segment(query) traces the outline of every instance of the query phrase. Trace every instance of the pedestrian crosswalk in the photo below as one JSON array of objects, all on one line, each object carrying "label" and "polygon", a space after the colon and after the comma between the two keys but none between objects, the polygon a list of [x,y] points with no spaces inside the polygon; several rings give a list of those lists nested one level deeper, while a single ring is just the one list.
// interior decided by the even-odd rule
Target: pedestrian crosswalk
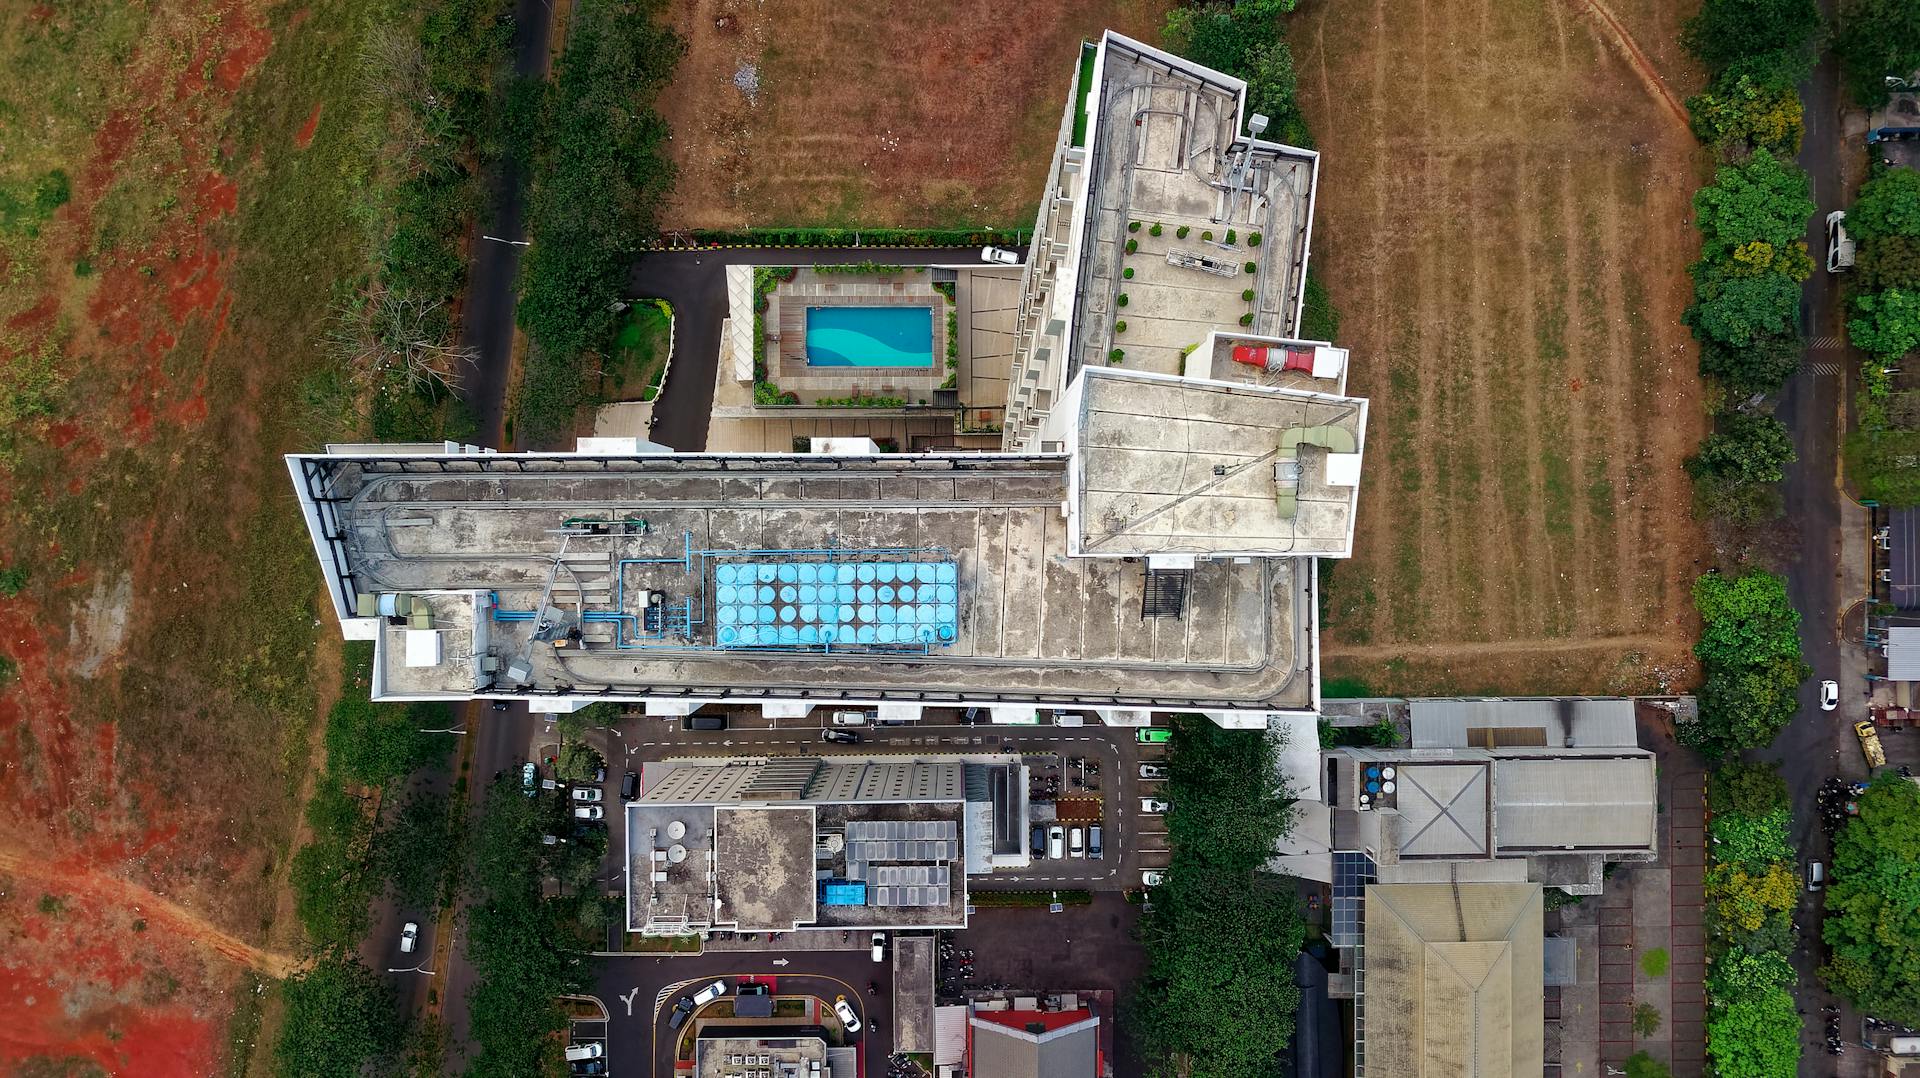
[{"label": "pedestrian crosswalk", "polygon": [[1842,337],[1837,335],[1828,335],[1811,338],[1806,344],[1809,351],[1822,351],[1839,350],[1843,348],[1845,343]]},{"label": "pedestrian crosswalk", "polygon": [[1806,365],[1805,369],[1816,376],[1839,376],[1842,372],[1841,364],[1830,362],[1811,362]]}]

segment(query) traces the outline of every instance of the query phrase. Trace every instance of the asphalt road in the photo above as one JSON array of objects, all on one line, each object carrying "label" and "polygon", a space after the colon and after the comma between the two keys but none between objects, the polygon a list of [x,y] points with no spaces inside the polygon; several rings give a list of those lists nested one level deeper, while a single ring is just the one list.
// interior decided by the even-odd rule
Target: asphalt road
[{"label": "asphalt road", "polygon": [[[776,995],[815,995],[830,1007],[836,996],[845,995],[864,1027],[854,1038],[860,1042],[865,1075],[885,1075],[893,1028],[891,962],[873,963],[865,949],[844,951],[749,952],[729,951],[693,956],[601,958],[594,992],[608,1008],[610,1019],[607,1027],[609,1074],[672,1076],[677,1033],[667,1025],[674,1001],[717,978],[727,978],[730,995],[740,975],[777,977]],[[651,1059],[651,1071],[635,1069],[634,1060]],[[878,992],[868,996],[866,986],[877,982]],[[781,957],[790,962],[784,967],[771,964]]]},{"label": "asphalt road", "polygon": [[[523,222],[525,164],[517,147],[510,147],[497,174],[489,179],[490,200],[487,214],[477,221],[469,242],[473,258],[464,305],[461,344],[478,349],[478,358],[460,388],[476,415],[478,444],[504,449],[504,418],[514,333],[515,287],[525,234]],[[521,78],[544,78],[548,72],[551,10],[550,0],[517,0],[514,15],[514,76]]]},{"label": "asphalt road", "polygon": [[737,264],[768,265],[840,264],[870,260],[885,263],[980,265],[979,248],[861,248],[725,248],[645,252],[636,257],[629,275],[629,295],[633,298],[664,298],[675,311],[675,339],[672,370],[655,413],[658,420],[652,439],[680,451],[699,451],[706,447],[708,417],[712,409],[722,321],[728,316],[724,267]]}]

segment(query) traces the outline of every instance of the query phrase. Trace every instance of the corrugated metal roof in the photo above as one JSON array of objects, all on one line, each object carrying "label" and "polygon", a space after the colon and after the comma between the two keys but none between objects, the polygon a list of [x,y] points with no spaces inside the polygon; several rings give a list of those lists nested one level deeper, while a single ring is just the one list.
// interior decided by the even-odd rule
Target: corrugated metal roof
[{"label": "corrugated metal roof", "polygon": [[1486,732],[1537,730],[1545,738],[1531,742],[1554,748],[1577,747],[1636,747],[1637,743],[1633,701],[1625,698],[1517,698],[1509,699],[1414,699],[1408,704],[1413,748],[1497,748],[1500,743],[1486,744]]},{"label": "corrugated metal roof", "polygon": [[1499,852],[1563,849],[1652,850],[1656,801],[1654,762],[1650,755],[1626,757],[1548,758],[1502,758],[1493,763],[1495,845]]},{"label": "corrugated metal roof", "polygon": [[1891,511],[1889,521],[1889,538],[1890,600],[1897,608],[1909,610],[1920,609],[1920,509],[1900,509]]},{"label": "corrugated metal roof", "polygon": [[1888,663],[1888,680],[1899,682],[1920,681],[1920,627],[1894,626],[1889,628],[1885,652]]}]

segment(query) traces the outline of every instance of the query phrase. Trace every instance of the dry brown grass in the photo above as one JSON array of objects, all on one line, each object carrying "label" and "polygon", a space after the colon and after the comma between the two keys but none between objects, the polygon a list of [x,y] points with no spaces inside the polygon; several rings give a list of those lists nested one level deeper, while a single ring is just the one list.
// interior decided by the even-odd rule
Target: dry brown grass
[{"label": "dry brown grass", "polygon": [[[1075,71],[1079,44],[1108,28],[1156,42],[1170,0],[1094,0],[1072,4],[979,0],[966,3],[848,3],[832,0],[680,0],[670,15],[690,47],[660,105],[674,132],[673,157],[680,170],[676,194],[662,221],[668,228],[716,228],[781,224],[936,226],[982,224],[1017,226],[1030,224]],[[735,74],[749,64],[758,72],[759,89],[751,98],[735,85]]]},{"label": "dry brown grass", "polygon": [[1694,83],[1674,42],[1684,14],[1644,0],[1599,8],[1588,0],[1469,0],[1458,4],[1320,2],[1293,18],[1303,103],[1324,151],[1314,261],[1344,316],[1342,341],[1355,351],[1351,391],[1373,399],[1356,559],[1334,569],[1324,644],[1327,676],[1359,678],[1377,691],[1646,691],[1688,671],[1694,628],[1687,589],[1702,548],[1681,463],[1705,431],[1694,348],[1680,321],[1696,239],[1689,225],[1689,198],[1701,175],[1699,153],[1671,103]]}]

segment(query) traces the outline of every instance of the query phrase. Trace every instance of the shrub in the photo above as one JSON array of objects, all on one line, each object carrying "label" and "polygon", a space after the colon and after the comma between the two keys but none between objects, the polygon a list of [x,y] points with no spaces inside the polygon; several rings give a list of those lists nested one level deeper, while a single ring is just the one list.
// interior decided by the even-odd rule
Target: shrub
[{"label": "shrub", "polygon": [[1225,242],[1230,245],[1235,243],[1237,239],[1237,231],[1231,228],[1227,230],[1225,237]]},{"label": "shrub", "polygon": [[1188,236],[1190,230],[1189,226],[1182,225],[1177,228],[1176,233],[1177,238],[1184,239]]},{"label": "shrub", "polygon": [[1640,1002],[1632,1012],[1631,1024],[1636,1035],[1642,1038],[1652,1037],[1662,1026],[1662,1016],[1659,1010],[1650,1004]]},{"label": "shrub", "polygon": [[1255,291],[1252,289],[1245,289],[1242,293],[1242,297],[1243,301],[1250,302],[1255,298]]},{"label": "shrub", "polygon": [[1116,298],[1116,304],[1120,307],[1126,307],[1129,301],[1127,293],[1119,293]]},{"label": "shrub", "polygon": [[1209,230],[1203,230],[1202,235],[1202,240],[1209,242],[1213,240],[1213,233]]},{"label": "shrub", "polygon": [[1110,350],[1108,358],[1110,364],[1118,364],[1124,359],[1124,351],[1118,347]]},{"label": "shrub", "polygon": [[1125,246],[1126,253],[1131,254],[1137,252],[1137,240],[1129,238]]},{"label": "shrub", "polygon": [[1262,240],[1262,234],[1258,232],[1252,232],[1247,238],[1247,242],[1250,247],[1259,247]]},{"label": "shrub", "polygon": [[1115,333],[1125,333],[1127,323],[1123,320],[1118,320],[1115,325]]},{"label": "shrub", "polygon": [[1162,235],[1163,229],[1161,224],[1156,222],[1149,230],[1149,234],[1156,237]]},{"label": "shrub", "polygon": [[1244,264],[1244,271],[1249,274],[1254,274],[1257,270],[1257,264],[1253,261],[1249,261]]},{"label": "shrub", "polygon": [[1123,279],[1132,279],[1135,271],[1132,267],[1125,267],[1122,272]]},{"label": "shrub", "polygon": [[1243,326],[1248,326],[1252,324],[1253,320],[1253,316],[1251,313],[1247,313],[1240,316],[1239,320],[1239,324]]},{"label": "shrub", "polygon": [[1137,233],[1143,225],[1140,221],[1135,220],[1130,222],[1128,226],[1128,231],[1131,233]]}]

